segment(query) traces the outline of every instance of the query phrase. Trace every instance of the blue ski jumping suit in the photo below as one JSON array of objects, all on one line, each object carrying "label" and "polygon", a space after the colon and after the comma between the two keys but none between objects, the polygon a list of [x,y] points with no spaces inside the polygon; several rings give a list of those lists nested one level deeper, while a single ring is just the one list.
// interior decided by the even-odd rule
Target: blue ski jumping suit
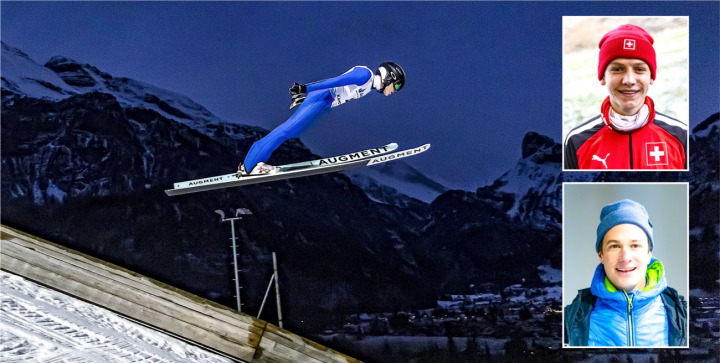
[{"label": "blue ski jumping suit", "polygon": [[285,122],[279,126],[266,136],[252,145],[244,161],[245,168],[248,172],[252,170],[258,162],[266,162],[270,156],[282,143],[291,138],[298,136],[314,122],[322,112],[351,100],[365,96],[373,89],[374,73],[368,67],[356,66],[339,76],[332,78],[308,84],[306,98],[293,115]]},{"label": "blue ski jumping suit", "polygon": [[667,285],[662,263],[654,257],[648,266],[648,284],[645,289],[628,292],[617,289],[607,280],[602,263],[597,267],[590,288],[581,290],[572,303],[565,308],[565,342],[571,346],[615,346],[662,347],[687,345],[687,304],[683,297]]}]

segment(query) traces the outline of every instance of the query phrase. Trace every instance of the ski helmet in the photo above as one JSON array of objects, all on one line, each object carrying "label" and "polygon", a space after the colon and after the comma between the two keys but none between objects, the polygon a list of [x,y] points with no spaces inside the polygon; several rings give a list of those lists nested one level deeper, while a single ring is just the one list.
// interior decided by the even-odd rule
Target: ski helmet
[{"label": "ski helmet", "polygon": [[398,91],[403,88],[405,81],[405,75],[403,69],[397,64],[393,62],[383,62],[378,68],[376,75],[379,75],[381,79],[382,85],[380,92],[384,89],[390,84],[395,83],[395,90]]}]

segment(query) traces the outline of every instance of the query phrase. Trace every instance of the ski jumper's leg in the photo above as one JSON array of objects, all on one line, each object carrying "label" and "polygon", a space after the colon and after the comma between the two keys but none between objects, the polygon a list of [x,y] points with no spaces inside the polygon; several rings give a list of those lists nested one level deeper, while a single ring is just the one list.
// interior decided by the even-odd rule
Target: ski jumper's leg
[{"label": "ski jumper's leg", "polygon": [[323,111],[328,109],[332,106],[333,98],[332,92],[329,88],[308,93],[305,100],[288,120],[279,126],[266,136],[252,145],[244,161],[245,170],[249,172],[255,167],[258,162],[266,162],[274,151],[284,142],[291,138],[296,137],[312,124]]}]

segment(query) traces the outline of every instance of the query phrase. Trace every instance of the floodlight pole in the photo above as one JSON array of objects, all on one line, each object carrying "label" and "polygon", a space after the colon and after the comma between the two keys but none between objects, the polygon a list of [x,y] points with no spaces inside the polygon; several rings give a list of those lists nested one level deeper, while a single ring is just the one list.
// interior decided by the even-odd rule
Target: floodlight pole
[{"label": "floodlight pole", "polygon": [[215,213],[219,214],[221,218],[221,222],[225,222],[230,221],[231,227],[231,234],[233,254],[233,260],[235,281],[236,295],[237,308],[238,312],[241,312],[241,305],[242,307],[241,298],[239,280],[239,268],[237,260],[237,239],[235,233],[235,221],[242,219],[242,215],[253,215],[248,209],[242,208],[238,208],[235,213],[235,217],[225,218],[225,213],[221,210],[215,210]]},{"label": "floodlight pole", "polygon": [[277,261],[276,254],[274,251],[272,254],[273,258],[274,274],[273,273],[275,285],[276,299],[278,315],[279,324],[278,324],[281,329],[283,328],[283,322],[281,310],[280,295],[279,287]]}]

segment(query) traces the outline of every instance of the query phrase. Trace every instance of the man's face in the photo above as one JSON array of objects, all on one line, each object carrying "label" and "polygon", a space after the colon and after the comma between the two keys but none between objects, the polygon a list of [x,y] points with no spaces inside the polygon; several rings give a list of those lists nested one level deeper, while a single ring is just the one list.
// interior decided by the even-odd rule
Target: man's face
[{"label": "man's face", "polygon": [[395,87],[395,83],[393,82],[384,88],[383,93],[386,96],[388,96],[396,92]]},{"label": "man's face", "polygon": [[649,247],[648,239],[643,229],[633,224],[620,224],[610,229],[603,238],[602,245],[602,249],[599,255],[600,261],[604,266],[605,273],[614,286],[621,290],[630,291],[641,289],[645,287],[647,266],[650,262],[652,256]]},{"label": "man's face", "polygon": [[651,77],[651,73],[649,65],[642,60],[636,59],[617,58],[610,62],[606,68],[603,78],[600,85],[607,86],[612,107],[618,114],[629,116],[637,114],[640,109],[643,105],[650,86],[655,82]]}]

